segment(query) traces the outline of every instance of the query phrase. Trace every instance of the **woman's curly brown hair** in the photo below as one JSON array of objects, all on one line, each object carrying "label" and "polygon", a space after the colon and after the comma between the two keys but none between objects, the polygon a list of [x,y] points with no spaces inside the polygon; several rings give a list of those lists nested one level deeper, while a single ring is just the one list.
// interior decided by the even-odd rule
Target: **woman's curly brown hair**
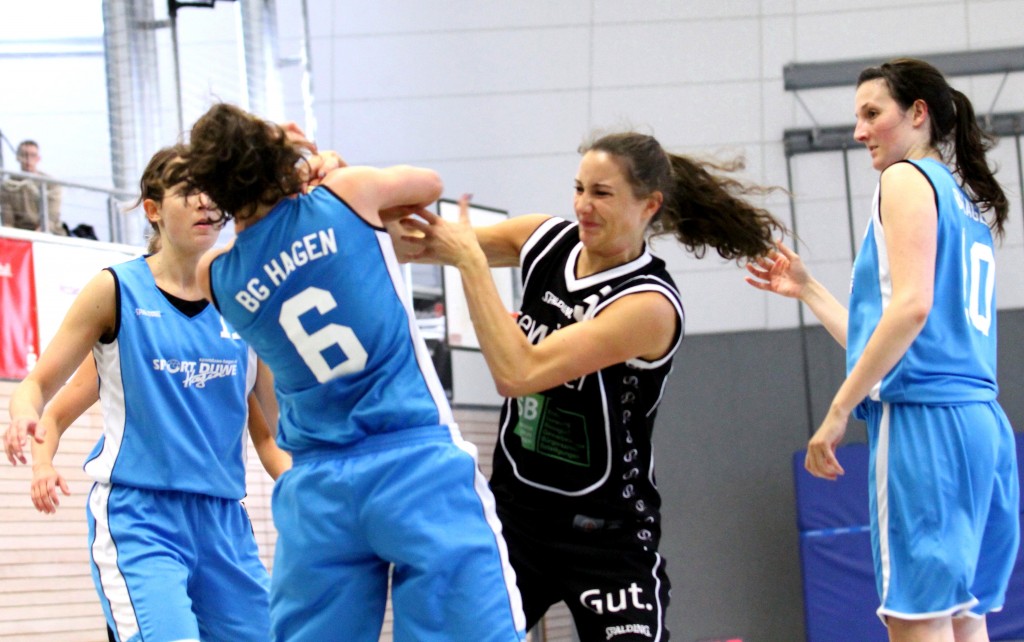
[{"label": "woman's curly brown hair", "polygon": [[224,218],[245,218],[252,215],[258,205],[269,205],[301,191],[303,180],[297,167],[304,159],[298,147],[289,141],[283,129],[230,104],[220,103],[210,108],[192,127],[187,158],[189,187],[193,192],[205,192],[221,211]]}]

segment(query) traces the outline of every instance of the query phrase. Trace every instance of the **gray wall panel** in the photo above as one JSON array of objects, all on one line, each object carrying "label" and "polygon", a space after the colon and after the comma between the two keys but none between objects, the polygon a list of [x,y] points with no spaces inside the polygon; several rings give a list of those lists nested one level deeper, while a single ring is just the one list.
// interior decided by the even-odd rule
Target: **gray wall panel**
[{"label": "gray wall panel", "polygon": [[1000,310],[998,314],[999,350],[998,375],[1000,386],[1000,395],[999,400],[1016,431],[1024,431],[1024,378],[1024,310]]}]

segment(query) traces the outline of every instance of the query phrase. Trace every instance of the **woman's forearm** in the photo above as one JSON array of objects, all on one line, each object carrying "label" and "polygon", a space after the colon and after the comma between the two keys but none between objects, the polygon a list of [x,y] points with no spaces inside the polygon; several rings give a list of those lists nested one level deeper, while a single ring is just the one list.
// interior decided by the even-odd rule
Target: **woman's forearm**
[{"label": "woman's forearm", "polygon": [[811,279],[805,287],[799,299],[807,305],[834,339],[844,348],[846,347],[847,335],[848,312],[845,306],[841,303],[817,280]]},{"label": "woman's forearm", "polygon": [[529,370],[532,346],[520,330],[499,296],[484,252],[478,248],[467,254],[458,266],[469,311],[483,354],[493,377],[499,393],[504,396],[517,396]]}]

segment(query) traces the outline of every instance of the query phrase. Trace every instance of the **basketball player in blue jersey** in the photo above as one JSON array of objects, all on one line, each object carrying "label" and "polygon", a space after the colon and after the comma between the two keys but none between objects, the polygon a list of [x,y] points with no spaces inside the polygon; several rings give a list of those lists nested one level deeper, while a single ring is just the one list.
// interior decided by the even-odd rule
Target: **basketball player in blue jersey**
[{"label": "basketball player in blue jersey", "polygon": [[320,187],[303,194],[299,173],[303,164],[299,151],[286,140],[279,128],[230,105],[219,104],[202,116],[190,132],[189,179],[235,221],[236,239],[230,247],[211,253],[200,263],[198,277],[225,318],[272,368],[280,410],[279,444],[293,455],[294,465],[275,485],[272,509],[279,535],[270,596],[274,640],[375,642],[379,639],[391,573],[395,641],[403,642],[464,641],[516,642],[526,637],[521,606],[490,492],[478,469],[475,448],[461,438],[408,303],[399,267],[384,223],[437,200],[443,184],[433,171],[411,167],[345,167],[328,174]]},{"label": "basketball player in blue jersey", "polygon": [[[9,460],[25,462],[22,452],[27,435],[33,435],[33,501],[42,512],[55,510],[56,489],[67,485],[51,464],[61,431],[97,394],[82,381],[91,378],[103,407],[103,435],[86,462],[85,470],[95,481],[88,500],[89,542],[93,576],[109,626],[117,640],[247,640],[263,642],[269,638],[269,577],[260,559],[249,519],[241,502],[245,494],[245,429],[273,452],[265,453],[268,472],[275,477],[289,466],[287,454],[266,442],[270,432],[253,391],[258,368],[255,355],[196,290],[195,269],[199,258],[215,243],[219,228],[204,196],[186,196],[180,146],[158,151],[142,174],[140,201],[162,244],[158,252],[105,269],[85,286],[33,371],[14,391],[10,404],[11,423],[4,440]],[[92,355],[67,391],[67,399],[55,401],[52,431],[39,418],[44,406],[91,350]]]},{"label": "basketball player in blue jersey", "polygon": [[[649,235],[671,234],[700,257],[710,247],[726,258],[758,257],[771,251],[773,233],[783,227],[765,211],[751,206],[740,195],[762,189],[744,185],[710,170],[715,167],[666,152],[653,137],[634,133],[607,135],[584,147],[575,185],[575,222],[545,215],[520,216],[491,227],[470,229],[464,197],[461,223],[451,223],[429,213],[404,221],[403,259],[451,264],[460,270],[475,331],[499,392],[508,398],[503,408],[491,482],[531,628],[556,601],[566,601],[582,641],[668,640],[664,614],[669,601],[669,582],[659,549],[661,500],[655,481],[651,436],[658,407],[685,327],[681,298],[664,264],[648,250]],[[523,280],[522,307],[515,321],[502,306],[488,267],[521,265]]]},{"label": "basketball player in blue jersey", "polygon": [[985,159],[992,140],[978,128],[970,100],[949,85],[937,69],[918,59],[897,59],[861,72],[855,97],[856,139],[866,145],[880,178],[866,235],[854,263],[849,311],[811,277],[798,256],[782,244],[774,256],[749,266],[752,286],[803,300],[847,351],[847,376],[807,449],[806,468],[816,476],[832,479],[844,472],[835,455],[851,414],[867,421],[870,452],[872,543],[881,604],[878,610],[893,640],[988,641],[985,614],[1001,609],[1019,543],[1019,488],[1013,431],[997,400],[995,266],[992,230],[1001,235],[1007,216],[1008,204]]}]

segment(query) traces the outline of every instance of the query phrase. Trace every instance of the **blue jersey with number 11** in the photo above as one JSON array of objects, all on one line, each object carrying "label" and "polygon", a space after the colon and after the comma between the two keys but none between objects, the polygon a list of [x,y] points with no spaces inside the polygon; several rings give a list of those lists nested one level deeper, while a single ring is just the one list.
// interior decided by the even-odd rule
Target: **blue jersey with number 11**
[{"label": "blue jersey with number 11", "polygon": [[[938,213],[938,226],[933,305],[923,329],[897,364],[871,391],[871,399],[887,402],[946,404],[994,400],[999,392],[996,382],[996,332],[995,263],[991,230],[973,202],[963,192],[946,166],[931,158],[910,162],[921,171],[934,188]],[[885,196],[879,187],[865,238],[854,264],[850,303],[847,350],[848,373],[856,364],[891,298],[892,286],[879,203]]]},{"label": "blue jersey with number 11", "polygon": [[406,298],[400,269],[387,231],[370,225],[329,189],[323,186],[305,195],[283,200],[260,220],[240,231],[232,249],[213,260],[210,277],[214,300],[226,320],[273,370],[280,411],[278,443],[291,453],[350,446],[370,436],[432,426],[447,431],[452,422],[451,411]]}]

